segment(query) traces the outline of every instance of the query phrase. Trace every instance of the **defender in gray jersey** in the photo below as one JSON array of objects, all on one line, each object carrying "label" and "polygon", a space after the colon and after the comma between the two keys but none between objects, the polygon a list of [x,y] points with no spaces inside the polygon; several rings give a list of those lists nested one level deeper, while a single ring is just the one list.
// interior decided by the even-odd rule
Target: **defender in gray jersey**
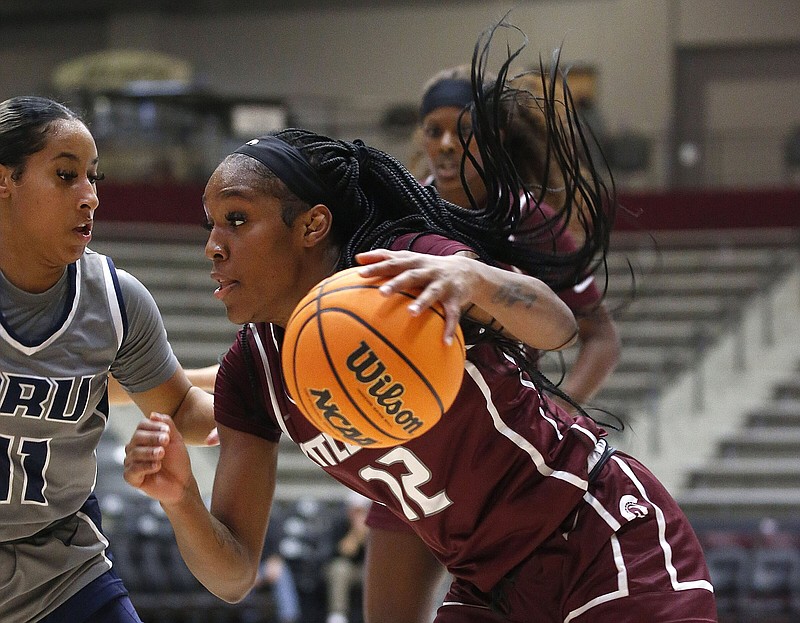
[{"label": "defender in gray jersey", "polygon": [[109,415],[107,384],[111,373],[146,414],[157,411],[175,415],[189,443],[204,444],[213,427],[211,396],[190,384],[172,351],[154,299],[137,279],[115,268],[110,258],[87,250],[98,200],[95,183],[99,178],[97,149],[89,130],[71,110],[45,98],[19,97],[0,103],[0,618],[4,623],[108,621],[139,621],[121,581],[115,576],[107,551],[109,545],[100,528],[100,511],[93,493],[97,470],[96,449]]}]

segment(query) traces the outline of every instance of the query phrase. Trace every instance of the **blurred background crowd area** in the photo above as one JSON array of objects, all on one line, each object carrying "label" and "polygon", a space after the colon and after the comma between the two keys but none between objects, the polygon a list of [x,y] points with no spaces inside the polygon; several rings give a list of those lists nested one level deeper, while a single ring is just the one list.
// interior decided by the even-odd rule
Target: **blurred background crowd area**
[{"label": "blurred background crowd area", "polygon": [[[95,134],[106,179],[99,187],[101,206],[92,246],[141,279],[156,296],[174,349],[185,368],[209,365],[228,349],[236,331],[213,296],[203,245],[201,197],[206,178],[225,154],[256,135],[291,124],[345,139],[360,138],[411,164],[422,85],[439,69],[469,62],[477,35],[511,8],[510,20],[530,37],[518,69],[528,69],[560,48],[571,87],[609,162],[623,206],[608,262],[608,300],[622,339],[622,360],[592,405],[623,418],[627,428],[610,434],[615,445],[642,458],[675,494],[702,537],[715,583],[723,623],[800,621],[800,131],[800,5],[794,0],[535,0],[514,3],[464,0],[241,0],[237,2],[84,0],[77,6],[51,0],[0,1],[0,99],[28,93],[53,96],[82,112]],[[98,493],[137,607],[148,621],[275,621],[274,593],[266,586],[241,606],[226,606],[186,576],[165,518],[121,481],[120,451],[137,419],[136,410],[117,407],[102,448]],[[305,623],[325,621],[323,562],[331,553],[330,523],[342,514],[346,492],[288,443],[281,451],[275,524],[284,532],[284,552],[298,584]],[[194,450],[193,463],[206,494],[210,493],[216,450]],[[553,376],[575,356],[569,351],[542,364]]]}]

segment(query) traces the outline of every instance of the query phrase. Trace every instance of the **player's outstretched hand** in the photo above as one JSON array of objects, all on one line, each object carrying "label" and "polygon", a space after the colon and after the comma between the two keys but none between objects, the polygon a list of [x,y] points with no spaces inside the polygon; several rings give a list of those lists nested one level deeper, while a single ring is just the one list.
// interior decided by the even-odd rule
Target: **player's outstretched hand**
[{"label": "player's outstretched hand", "polygon": [[409,307],[411,313],[418,314],[438,302],[443,306],[446,316],[446,324],[444,337],[446,344],[451,342],[461,317],[462,310],[470,303],[473,292],[480,282],[477,271],[481,263],[461,256],[437,256],[407,251],[394,251],[378,249],[357,254],[356,259],[363,266],[359,272],[364,276],[382,276],[390,279],[379,289],[386,295],[406,289],[417,289],[421,292]]},{"label": "player's outstretched hand", "polygon": [[180,501],[192,477],[190,459],[184,442],[171,417],[155,412],[139,423],[130,441],[126,446],[126,455],[124,463],[124,478],[131,485],[164,504],[172,504]]}]

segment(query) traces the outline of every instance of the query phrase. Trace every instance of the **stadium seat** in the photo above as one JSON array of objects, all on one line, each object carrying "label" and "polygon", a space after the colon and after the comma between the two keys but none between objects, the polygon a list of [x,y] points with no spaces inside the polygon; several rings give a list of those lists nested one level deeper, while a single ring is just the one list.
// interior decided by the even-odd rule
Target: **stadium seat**
[{"label": "stadium seat", "polygon": [[746,576],[751,560],[750,552],[744,546],[733,544],[715,546],[706,552],[706,559],[715,593],[719,613],[732,613],[736,611],[741,590],[746,581]]},{"label": "stadium seat", "polygon": [[791,606],[791,579],[800,567],[800,553],[792,548],[774,548],[758,547],[753,550],[747,571],[740,600],[740,612],[748,616],[773,613],[788,614]]}]

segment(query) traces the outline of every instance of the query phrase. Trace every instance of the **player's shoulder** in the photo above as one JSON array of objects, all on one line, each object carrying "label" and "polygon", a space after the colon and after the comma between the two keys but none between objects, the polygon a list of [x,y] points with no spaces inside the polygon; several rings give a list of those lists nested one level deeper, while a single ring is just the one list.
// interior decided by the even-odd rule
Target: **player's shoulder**
[{"label": "player's shoulder", "polygon": [[406,233],[399,236],[395,239],[391,245],[391,250],[406,250],[433,255],[453,255],[459,252],[472,252],[473,250],[467,245],[446,236],[440,233],[430,232],[418,232],[414,233]]}]

